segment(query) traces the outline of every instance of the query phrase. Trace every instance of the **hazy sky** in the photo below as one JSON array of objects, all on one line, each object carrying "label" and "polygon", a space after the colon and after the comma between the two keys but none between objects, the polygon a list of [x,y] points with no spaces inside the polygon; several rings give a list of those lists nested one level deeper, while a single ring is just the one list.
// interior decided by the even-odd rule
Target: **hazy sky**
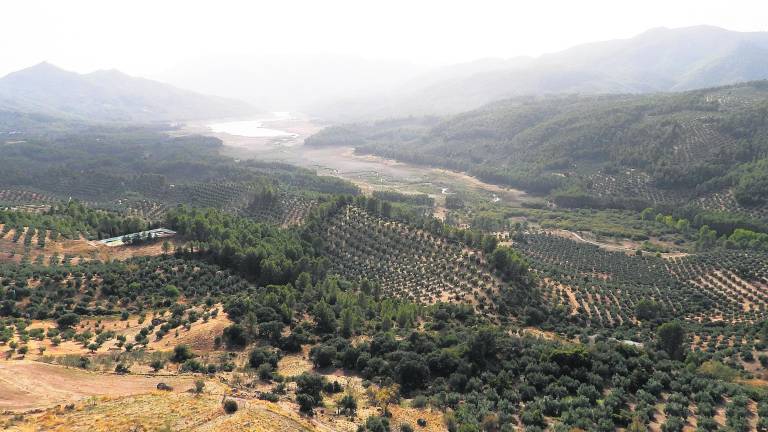
[{"label": "hazy sky", "polygon": [[117,68],[134,75],[154,76],[185,61],[219,55],[256,57],[267,54],[336,54],[360,56],[369,59],[398,59],[426,65],[439,65],[492,56],[536,55],[591,41],[627,37],[656,26],[675,27],[702,24],[712,24],[734,30],[755,31],[768,29],[768,1],[646,0],[641,1],[553,0],[503,1],[398,0],[364,1],[319,0],[227,1],[155,0],[151,1],[1,0],[0,8],[0,75],[45,60],[65,68],[82,72],[108,68]]}]

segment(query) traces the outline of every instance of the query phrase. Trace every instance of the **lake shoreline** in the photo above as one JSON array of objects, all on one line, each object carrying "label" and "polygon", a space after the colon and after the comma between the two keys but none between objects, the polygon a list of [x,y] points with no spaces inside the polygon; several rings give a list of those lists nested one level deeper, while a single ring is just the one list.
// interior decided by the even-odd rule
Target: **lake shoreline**
[{"label": "lake shoreline", "polygon": [[303,140],[326,127],[306,118],[298,118],[269,120],[269,127],[293,134],[289,136],[255,137],[211,130],[206,123],[191,124],[181,130],[186,133],[196,133],[220,138],[224,144],[221,154],[240,159],[254,159],[262,161],[286,163],[313,170],[318,174],[338,177],[353,183],[368,195],[376,191],[394,191],[404,193],[424,193],[441,202],[445,199],[442,189],[459,190],[469,190],[488,195],[490,200],[497,196],[507,205],[519,203],[529,197],[524,191],[487,183],[468,174],[435,167],[423,166],[369,154],[358,154],[352,146],[306,147]]}]

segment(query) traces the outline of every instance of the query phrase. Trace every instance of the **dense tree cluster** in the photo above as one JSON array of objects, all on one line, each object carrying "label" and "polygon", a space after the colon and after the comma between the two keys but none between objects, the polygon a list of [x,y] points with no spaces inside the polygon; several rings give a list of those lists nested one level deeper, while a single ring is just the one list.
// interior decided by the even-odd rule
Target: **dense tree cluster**
[{"label": "dense tree cluster", "polygon": [[235,269],[262,284],[282,284],[294,281],[301,272],[308,272],[316,277],[324,274],[325,266],[323,258],[315,255],[311,245],[301,239],[297,233],[211,209],[205,210],[183,207],[178,207],[168,212],[166,219],[167,226],[190,240],[190,249],[209,255],[213,261],[220,265]]}]

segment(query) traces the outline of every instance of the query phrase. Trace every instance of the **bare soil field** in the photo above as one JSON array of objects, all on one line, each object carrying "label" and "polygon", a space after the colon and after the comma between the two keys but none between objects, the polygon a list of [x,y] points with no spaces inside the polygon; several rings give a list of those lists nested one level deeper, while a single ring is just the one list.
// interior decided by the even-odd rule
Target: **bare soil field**
[{"label": "bare soil field", "polygon": [[262,401],[235,399],[239,407],[238,411],[233,414],[226,414],[221,406],[222,396],[216,389],[208,391],[207,387],[203,394],[153,392],[133,396],[100,398],[76,405],[74,409],[53,409],[40,414],[28,416],[7,428],[12,431],[81,431],[85,432],[100,431],[157,431],[164,430],[205,432],[266,431],[301,431],[328,430],[313,427],[310,422],[291,412],[286,411],[277,405]]},{"label": "bare soil field", "polygon": [[277,372],[286,377],[299,375],[305,372],[309,372],[313,369],[313,365],[309,359],[309,351],[310,347],[307,345],[302,348],[302,352],[295,354],[289,354],[280,359],[278,363]]},{"label": "bare soil field", "polygon": [[0,362],[0,411],[22,411],[48,407],[58,404],[70,403],[94,396],[124,396],[152,392],[161,381],[171,385],[175,391],[184,391],[190,389],[194,382],[194,377],[154,377],[92,373],[81,370],[25,360]]},{"label": "bare soil field", "polygon": [[[43,261],[46,265],[51,256],[57,255],[62,259],[65,255],[80,256],[86,258],[90,257],[99,248],[86,240],[81,238],[77,239],[70,239],[60,238],[55,241],[51,240],[47,232],[45,246],[41,248],[38,245],[39,234],[35,234],[30,245],[26,248],[23,240],[27,229],[27,227],[15,243],[12,238],[17,235],[16,229],[12,229],[0,239],[0,260],[16,262],[21,262],[22,257],[27,253],[32,261],[39,255],[43,255]],[[4,228],[0,223],[0,232]],[[28,252],[24,251],[28,248]]]},{"label": "bare soil field", "polygon": [[233,323],[224,313],[220,313],[215,317],[211,318],[206,322],[202,322],[194,323],[188,331],[181,328],[177,338],[173,333],[167,335],[159,341],[154,340],[150,340],[148,348],[161,351],[172,350],[176,345],[183,344],[190,346],[191,350],[204,352],[215,351],[214,338],[222,334],[224,329]]},{"label": "bare soil field", "polygon": [[[388,408],[392,415],[390,423],[393,430],[399,430],[400,426],[405,423],[409,424],[413,429],[425,432],[443,432],[448,431],[443,420],[443,413],[438,411],[434,411],[430,409],[418,409],[409,407],[395,406]],[[418,419],[423,419],[427,421],[426,427],[419,427],[417,423]]]},{"label": "bare soil field", "polygon": [[[99,258],[103,260],[112,259],[124,260],[135,257],[146,256],[157,256],[163,254],[162,246],[164,241],[157,241],[153,243],[143,245],[131,246],[116,246],[112,247],[106,246],[98,246]],[[176,247],[181,245],[183,243],[178,239],[167,239],[171,246],[171,253]]]},{"label": "bare soil field", "polygon": [[[66,239],[61,237],[54,241],[47,235],[45,244],[42,248],[38,244],[38,235],[34,236],[31,244],[25,247],[23,240],[24,234],[14,243],[13,239],[16,233],[14,228],[0,239],[0,262],[9,262],[20,263],[26,255],[30,262],[40,261],[43,265],[49,265],[52,257],[56,257],[60,263],[66,256],[73,257],[73,263],[90,260],[95,258],[101,260],[114,259],[123,260],[139,256],[156,256],[163,253],[161,241],[139,246],[120,246],[110,247],[95,241],[89,241],[81,237],[77,239]],[[180,240],[169,239],[172,249],[181,244]],[[0,233],[4,227],[0,223]]]}]

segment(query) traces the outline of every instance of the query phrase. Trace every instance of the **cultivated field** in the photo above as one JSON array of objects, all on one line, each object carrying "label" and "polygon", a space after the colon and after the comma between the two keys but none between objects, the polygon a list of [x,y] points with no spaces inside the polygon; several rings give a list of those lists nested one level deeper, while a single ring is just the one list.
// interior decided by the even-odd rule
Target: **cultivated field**
[{"label": "cultivated field", "polygon": [[399,222],[375,217],[358,208],[349,206],[326,223],[325,230],[331,262],[335,271],[353,280],[365,278],[378,282],[385,294],[408,299],[425,304],[432,304],[436,302],[463,302],[475,305],[478,311],[491,315],[496,314],[496,304],[493,297],[505,284],[494,274],[481,251],[471,249],[435,236],[428,232],[408,226]]},{"label": "cultivated field", "polygon": [[[134,246],[109,247],[96,241],[90,241],[81,236],[70,239],[49,230],[35,229],[29,227],[15,228],[0,224],[0,262],[10,262],[22,264],[32,264],[43,265],[76,264],[87,261],[98,259],[103,261],[111,259],[126,259],[138,256],[155,256],[163,253],[161,241]],[[169,239],[172,245],[171,251],[175,248],[176,244],[173,239]]]}]

